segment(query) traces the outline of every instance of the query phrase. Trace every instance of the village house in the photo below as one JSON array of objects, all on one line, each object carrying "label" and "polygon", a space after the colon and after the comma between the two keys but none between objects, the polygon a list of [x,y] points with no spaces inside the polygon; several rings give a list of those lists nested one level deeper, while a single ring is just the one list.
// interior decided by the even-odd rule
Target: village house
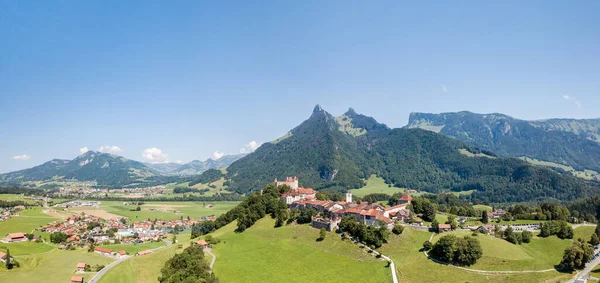
[{"label": "village house", "polygon": [[195,244],[201,246],[202,248],[206,248],[210,246],[209,245],[205,240],[199,240],[195,242]]},{"label": "village house", "polygon": [[327,219],[319,217],[312,217],[311,226],[314,228],[319,229],[323,229],[323,228],[330,232],[336,230],[341,219]]},{"label": "village house", "polygon": [[507,212],[505,210],[499,209],[492,212],[488,212],[488,218],[493,219],[495,219],[503,217]]},{"label": "village house", "polygon": [[120,250],[118,253],[118,257],[120,258],[127,255],[127,252],[124,250]]},{"label": "village house", "polygon": [[[2,252],[0,252],[0,262],[5,263],[6,263],[7,257],[6,253]],[[12,256],[11,257],[12,259]]]},{"label": "village house", "polygon": [[150,250],[146,250],[138,252],[134,255],[138,256],[141,256],[150,254],[154,251]]},{"label": "village house", "polygon": [[77,263],[77,272],[84,272],[87,265],[86,263]]},{"label": "village house", "polygon": [[84,283],[84,277],[80,276],[72,276],[71,279],[71,283]]},{"label": "village house", "polygon": [[491,225],[481,225],[483,226],[480,226],[476,229],[481,233],[487,234],[491,233],[495,231],[495,226]]},{"label": "village house", "polygon": [[438,229],[440,233],[442,232],[446,232],[451,230],[451,225],[449,224],[438,224]]},{"label": "village house", "polygon": [[99,247],[95,247],[93,251],[101,255],[106,256],[111,256],[113,251],[109,249]]},{"label": "village house", "polygon": [[316,191],[311,188],[302,188],[298,186],[298,177],[286,177],[286,181],[278,181],[276,178],[274,181],[276,187],[283,185],[289,186],[290,190],[282,195],[288,205],[294,202],[309,199],[315,199]]},{"label": "village house", "polygon": [[409,205],[411,203],[412,199],[412,198],[408,193],[404,193],[401,197],[398,202],[398,204],[405,204]]},{"label": "village house", "polygon": [[7,234],[5,238],[1,241],[6,243],[17,242],[25,241],[28,239],[25,237],[25,233],[19,232],[15,233],[11,233]]}]

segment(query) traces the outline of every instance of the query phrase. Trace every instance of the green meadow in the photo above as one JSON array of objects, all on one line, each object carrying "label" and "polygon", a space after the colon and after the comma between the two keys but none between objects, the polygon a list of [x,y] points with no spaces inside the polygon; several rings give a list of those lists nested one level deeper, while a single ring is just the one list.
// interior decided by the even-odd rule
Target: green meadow
[{"label": "green meadow", "polygon": [[113,251],[117,251],[124,250],[128,253],[133,255],[134,254],[140,251],[157,248],[158,247],[163,246],[167,243],[163,242],[146,242],[148,243],[136,244],[122,244],[102,245],[101,247],[113,250]]},{"label": "green meadow", "polygon": [[275,221],[267,217],[260,220],[250,228],[242,233],[235,233],[235,221],[212,234],[222,241],[214,247],[212,252],[218,257],[213,270],[222,282],[347,282],[351,279],[355,279],[361,282],[391,282],[391,271],[386,267],[387,262],[376,258],[362,249],[348,241],[342,241],[340,236],[334,233],[328,233],[326,239],[321,242],[315,241],[319,236],[319,230],[312,228],[307,225],[295,225],[273,228]]},{"label": "green meadow", "polygon": [[[388,243],[379,249],[382,253],[391,257],[395,263],[400,282],[495,282],[556,282],[565,281],[570,278],[569,274],[560,273],[556,271],[552,271],[540,273],[482,274],[463,270],[450,266],[436,263],[426,258],[421,250],[423,242],[429,239],[431,233],[418,231],[407,227],[401,235],[391,235]],[[502,255],[494,254],[490,249],[495,242],[483,240],[482,242],[483,254],[483,258],[475,265],[470,268],[493,268],[484,257],[495,258]],[[524,252],[520,251],[512,259],[508,253],[502,256],[509,257],[508,261],[517,260],[521,260],[525,256]],[[503,268],[498,267],[494,270],[507,269],[512,265],[508,264]],[[542,240],[540,244],[546,244]],[[497,242],[503,247],[503,243]],[[532,250],[539,250],[537,247]]]},{"label": "green meadow", "polygon": [[[44,254],[27,256],[15,258],[20,263],[20,267],[9,270],[0,267],[0,282],[35,282],[58,283],[69,282],[71,276],[75,275],[76,267],[76,263],[83,262],[92,265],[100,264],[105,266],[114,260],[94,253],[87,252],[86,250],[67,251],[59,250],[55,250]],[[79,276],[84,276],[86,281],[92,278],[95,273],[86,273]]]},{"label": "green meadow", "polygon": [[401,188],[391,187],[387,184],[385,182],[382,178],[378,177],[375,175],[371,175],[366,181],[366,185],[359,189],[355,189],[351,190],[352,194],[361,197],[370,194],[378,193],[382,193],[392,195],[398,192],[404,192],[405,189]]},{"label": "green meadow", "polygon": [[[8,233],[20,232],[29,233],[35,229],[41,226],[45,225],[58,219],[42,212],[42,207],[34,207],[36,208],[27,209],[20,212],[20,216],[14,216],[10,219],[6,221],[0,222],[0,237],[4,237]],[[43,233],[36,232],[34,234],[41,234]]]}]

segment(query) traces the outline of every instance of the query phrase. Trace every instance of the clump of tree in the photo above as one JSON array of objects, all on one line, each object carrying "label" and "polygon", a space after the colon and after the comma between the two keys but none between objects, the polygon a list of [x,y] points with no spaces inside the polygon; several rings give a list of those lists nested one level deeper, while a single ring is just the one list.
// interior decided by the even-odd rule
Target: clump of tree
[{"label": "clump of tree", "polygon": [[216,238],[211,235],[207,235],[205,238],[205,240],[208,244],[212,245],[215,245],[219,243],[220,241],[220,240]]},{"label": "clump of tree", "polygon": [[176,254],[170,259],[165,264],[161,270],[161,274],[158,279],[160,283],[191,282],[218,282],[217,278],[212,274],[210,272],[210,268],[208,264],[204,259],[204,253],[201,246],[193,245],[185,249],[184,249],[182,253]]},{"label": "clump of tree", "polygon": [[67,240],[68,236],[65,234],[61,232],[55,232],[51,234],[50,235],[50,240],[52,243],[56,243],[56,244],[65,242]]},{"label": "clump of tree", "polygon": [[489,219],[488,212],[486,211],[482,211],[482,217],[481,215],[482,220],[481,220],[483,224],[487,224],[489,223]]},{"label": "clump of tree", "polygon": [[394,228],[392,229],[392,233],[397,234],[395,235],[399,235],[403,233],[404,228],[405,227],[399,224],[395,224]]},{"label": "clump of tree", "polygon": [[593,254],[593,247],[580,238],[574,241],[572,245],[566,249],[565,248],[564,254],[559,266],[563,269],[571,271],[580,269],[584,269],[586,263],[592,258]]},{"label": "clump of tree", "polygon": [[387,242],[390,233],[384,225],[378,228],[373,226],[368,226],[362,223],[358,222],[354,216],[344,216],[340,222],[339,228],[344,232],[351,236],[356,240],[366,243],[368,246],[376,248],[380,247]]},{"label": "clump of tree", "polygon": [[511,214],[514,219],[538,220],[542,221],[553,220],[558,220],[567,221],[570,216],[570,212],[568,208],[562,205],[554,203],[542,203],[542,204],[534,206],[529,205],[527,206],[521,204],[517,204],[513,205],[507,209],[507,212]]},{"label": "clump of tree", "polygon": [[204,193],[210,191],[209,189],[198,189],[190,187],[177,187],[173,189],[173,193],[177,194],[190,193]]},{"label": "clump of tree", "polygon": [[[457,265],[468,266],[476,263],[476,262],[482,255],[482,250],[478,240],[472,237],[466,236],[462,238],[459,238],[453,235],[443,235],[431,248],[430,254],[435,257],[445,262],[452,263]],[[424,243],[424,249],[426,244],[428,242]]]},{"label": "clump of tree", "polygon": [[542,223],[540,230],[540,237],[546,237],[554,235],[561,239],[573,239],[573,230],[571,226],[565,221],[559,220],[561,221],[553,220],[554,221],[549,221]]},{"label": "clump of tree", "polygon": [[600,225],[597,225],[594,232],[591,236],[591,238],[589,242],[592,246],[596,246],[600,244]]},{"label": "clump of tree", "polygon": [[422,215],[422,219],[430,222],[434,220],[437,212],[437,206],[434,204],[428,199],[421,197],[416,197],[412,199],[411,204],[408,209],[411,209],[413,213]]}]

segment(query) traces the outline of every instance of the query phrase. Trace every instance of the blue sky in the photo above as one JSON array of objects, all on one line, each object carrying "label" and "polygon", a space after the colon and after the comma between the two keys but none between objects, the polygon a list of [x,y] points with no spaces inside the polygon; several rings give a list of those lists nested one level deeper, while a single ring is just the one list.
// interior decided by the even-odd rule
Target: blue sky
[{"label": "blue sky", "polygon": [[277,138],[307,118],[316,104],[337,116],[351,107],[393,127],[405,126],[410,112],[444,112],[466,110],[483,113],[499,112],[526,119],[561,117],[583,118],[600,117],[600,22],[598,1],[504,1],[497,3],[454,1],[411,3],[396,1],[181,1],[167,3],[162,1],[0,1],[0,173],[30,167],[54,158],[74,158],[83,148],[108,150],[136,160],[166,161],[205,159],[217,152],[238,153],[252,141],[259,143]]}]

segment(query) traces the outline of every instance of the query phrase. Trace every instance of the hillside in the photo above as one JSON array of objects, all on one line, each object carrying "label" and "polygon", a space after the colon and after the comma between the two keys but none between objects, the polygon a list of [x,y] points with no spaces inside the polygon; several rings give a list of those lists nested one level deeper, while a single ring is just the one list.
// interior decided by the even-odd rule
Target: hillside
[{"label": "hillside", "polygon": [[194,160],[188,163],[182,165],[171,173],[183,175],[189,175],[200,174],[210,169],[216,169],[225,167],[247,155],[245,154],[238,154],[234,155],[226,155],[218,159],[214,159],[210,158],[204,161]]},{"label": "hillside", "polygon": [[464,111],[465,112],[434,114],[420,113],[411,113],[407,128],[420,128],[440,133],[494,152],[501,156],[526,157],[570,166],[579,171],[587,169],[600,172],[600,119],[577,120],[573,119],[554,119],[539,121],[525,121],[501,114],[477,114]]},{"label": "hillside", "polygon": [[229,189],[242,194],[260,188],[274,179],[289,176],[298,176],[302,186],[323,190],[341,191],[363,187],[365,179],[374,174],[397,187],[413,188],[431,192],[476,190],[470,197],[476,199],[497,202],[528,201],[536,199],[556,199],[567,200],[600,192],[599,183],[585,181],[568,174],[561,174],[540,166],[535,166],[518,159],[498,157],[493,153],[442,135],[419,129],[391,129],[372,118],[358,114],[351,109],[343,115],[335,118],[317,105],[309,118],[276,142],[264,144],[253,153],[235,162],[228,167],[226,178]]},{"label": "hillside", "polygon": [[0,175],[0,182],[5,183],[12,183],[16,184],[31,181],[67,180],[88,181],[95,181],[98,185],[111,186],[118,186],[125,185],[160,175],[157,171],[151,169],[142,163],[111,154],[92,151],[89,151],[70,161],[55,159],[38,166],[31,168]]}]

